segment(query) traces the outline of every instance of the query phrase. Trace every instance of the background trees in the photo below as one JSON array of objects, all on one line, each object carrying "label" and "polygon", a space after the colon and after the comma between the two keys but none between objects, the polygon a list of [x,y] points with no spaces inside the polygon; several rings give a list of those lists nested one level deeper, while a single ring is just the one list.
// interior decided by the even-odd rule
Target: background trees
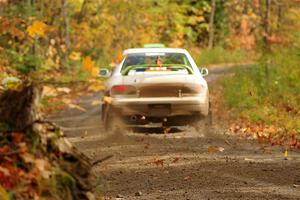
[{"label": "background trees", "polygon": [[118,63],[122,56],[122,52],[125,48],[136,47],[141,47],[146,43],[163,43],[171,47],[180,47],[189,48],[199,65],[215,63],[254,61],[260,60],[261,64],[256,76],[261,75],[260,88],[265,94],[269,94],[272,83],[270,71],[273,61],[272,54],[283,52],[287,48],[293,56],[299,54],[300,36],[300,4],[298,0],[0,0],[0,76],[1,80],[11,76],[22,78],[28,77],[40,81],[69,82],[81,80],[89,80],[91,76],[97,76],[98,69],[113,63]]}]

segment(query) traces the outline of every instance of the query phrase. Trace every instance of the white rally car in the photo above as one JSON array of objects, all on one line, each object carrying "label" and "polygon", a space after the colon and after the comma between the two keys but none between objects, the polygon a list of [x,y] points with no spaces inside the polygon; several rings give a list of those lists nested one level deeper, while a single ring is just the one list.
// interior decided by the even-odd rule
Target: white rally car
[{"label": "white rally car", "polygon": [[100,77],[109,77],[106,83],[106,88],[102,110],[102,120],[106,129],[111,129],[121,124],[136,125],[145,125],[149,126],[160,123],[164,126],[195,124],[196,121],[207,118],[210,113],[209,96],[209,92],[207,83],[203,77],[208,74],[208,70],[204,68],[199,69],[190,55],[185,49],[173,48],[134,48],[123,51],[124,58],[122,62],[114,69],[112,73],[106,69],[100,70]]}]

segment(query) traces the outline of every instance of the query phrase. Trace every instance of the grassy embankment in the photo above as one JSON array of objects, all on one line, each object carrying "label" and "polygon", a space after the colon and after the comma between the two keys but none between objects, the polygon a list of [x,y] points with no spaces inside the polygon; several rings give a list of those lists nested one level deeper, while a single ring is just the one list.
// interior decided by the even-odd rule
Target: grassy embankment
[{"label": "grassy embankment", "polygon": [[[222,82],[222,90],[223,102],[226,108],[230,110],[230,119],[238,119],[239,123],[243,123],[238,128],[255,133],[258,137],[262,136],[272,142],[296,147],[300,147],[300,71],[300,63],[299,50],[279,50],[269,57],[264,57],[258,61],[259,64],[250,68],[238,68],[233,76],[225,78]],[[253,127],[254,123],[257,127]]]},{"label": "grassy embankment", "polygon": [[230,64],[243,63],[248,62],[253,60],[254,54],[252,53],[247,52],[244,50],[227,50],[222,47],[216,47],[212,49],[203,49],[199,50],[191,49],[191,53],[192,55],[199,67],[203,66],[207,66],[219,64]]}]

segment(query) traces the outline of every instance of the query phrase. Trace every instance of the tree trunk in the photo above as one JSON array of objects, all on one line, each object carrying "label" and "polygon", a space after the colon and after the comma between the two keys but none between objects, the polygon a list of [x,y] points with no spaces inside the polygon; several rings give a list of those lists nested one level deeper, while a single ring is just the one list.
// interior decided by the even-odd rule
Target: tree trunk
[{"label": "tree trunk", "polygon": [[211,49],[214,45],[214,20],[215,16],[216,4],[216,0],[211,0],[211,6],[212,8],[210,16],[209,27],[209,37],[208,48]]},{"label": "tree trunk", "polygon": [[269,66],[271,61],[268,54],[271,53],[271,44],[269,39],[271,35],[270,24],[271,10],[271,6],[272,0],[266,0],[265,3],[265,8],[264,25],[263,45],[263,52],[266,56],[267,54],[266,62],[264,63],[265,69],[265,93],[268,94],[269,92],[270,72],[269,70],[270,66]]},{"label": "tree trunk", "polygon": [[[23,134],[26,139],[28,147],[33,148],[29,145],[35,143],[31,140],[35,139],[36,148],[39,148],[40,152],[39,156],[47,157],[52,166],[58,167],[65,172],[74,178],[76,184],[74,188],[67,184],[65,186],[72,190],[71,195],[72,199],[88,199],[92,195],[91,192],[95,187],[97,183],[97,178],[93,168],[94,165],[108,158],[102,159],[93,163],[89,158],[82,153],[74,146],[67,139],[56,125],[49,122],[43,122],[38,109],[42,91],[41,87],[34,85],[36,84],[26,83],[23,87],[18,90],[7,90],[0,94],[0,126],[3,130],[0,130],[0,140],[9,138],[15,132],[19,132],[19,134]],[[16,151],[12,151],[11,154],[20,154],[23,152]],[[7,156],[9,155],[2,154],[2,156]],[[2,128],[6,126],[6,129]]]},{"label": "tree trunk", "polygon": [[71,45],[70,38],[69,24],[68,11],[68,5],[67,0],[62,0],[62,12],[64,25],[65,33],[65,41],[64,39],[67,49],[68,50],[69,50]]},{"label": "tree trunk", "polygon": [[77,22],[78,24],[82,22],[83,17],[85,13],[86,8],[85,10],[87,4],[89,0],[84,0],[81,6],[81,8],[80,12],[77,17]]},{"label": "tree trunk", "polygon": [[18,90],[7,90],[0,95],[0,123],[9,130],[16,131],[21,131],[32,124],[36,121],[40,119],[41,117],[38,110],[38,104],[40,100],[41,96],[41,88],[34,85],[25,85],[22,89]]},{"label": "tree trunk", "polygon": [[269,41],[270,33],[270,22],[271,10],[271,6],[272,0],[265,0],[265,8],[266,8],[264,16],[264,24],[263,22],[264,28],[264,36],[263,34],[264,50],[267,52],[271,51],[270,50],[270,45]]}]

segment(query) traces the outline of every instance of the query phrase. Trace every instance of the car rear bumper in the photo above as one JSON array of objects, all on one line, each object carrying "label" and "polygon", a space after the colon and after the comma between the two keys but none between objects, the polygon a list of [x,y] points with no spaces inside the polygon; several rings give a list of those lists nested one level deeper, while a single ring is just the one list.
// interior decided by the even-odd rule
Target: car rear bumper
[{"label": "car rear bumper", "polygon": [[[208,96],[194,96],[192,97],[161,97],[155,98],[157,97],[149,98],[113,98],[111,104],[113,109],[114,109],[118,112],[123,115],[133,115],[154,116],[152,117],[161,116],[167,116],[188,115],[192,115],[196,113],[199,113],[203,115],[208,115]],[[160,105],[165,108],[160,111],[153,113],[152,106]]]}]

